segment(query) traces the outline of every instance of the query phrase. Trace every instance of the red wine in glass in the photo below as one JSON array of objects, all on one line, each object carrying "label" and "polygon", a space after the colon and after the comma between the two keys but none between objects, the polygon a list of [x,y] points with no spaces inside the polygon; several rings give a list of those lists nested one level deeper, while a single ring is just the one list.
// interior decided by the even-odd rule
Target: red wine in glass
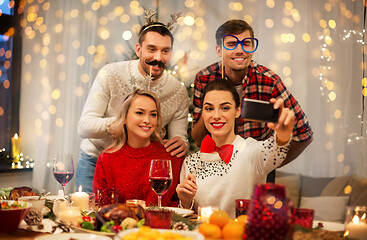
[{"label": "red wine in glass", "polygon": [[67,183],[71,180],[74,174],[74,170],[73,157],[71,154],[58,154],[54,156],[53,165],[53,174],[56,180],[61,184],[63,192],[65,189],[65,187]]},{"label": "red wine in glass", "polygon": [[155,191],[158,196],[158,207],[159,207],[163,206],[161,204],[162,196],[167,192],[171,185],[172,181],[172,169],[171,162],[170,160],[162,159],[152,159],[151,162],[149,174],[149,182],[153,190]]},{"label": "red wine in glass", "polygon": [[163,177],[150,177],[149,179],[150,185],[153,189],[158,195],[164,195],[168,190],[171,185],[172,181],[172,179],[171,178]]},{"label": "red wine in glass", "polygon": [[72,172],[55,172],[53,173],[56,180],[57,180],[64,188],[68,182],[72,179],[74,173]]}]

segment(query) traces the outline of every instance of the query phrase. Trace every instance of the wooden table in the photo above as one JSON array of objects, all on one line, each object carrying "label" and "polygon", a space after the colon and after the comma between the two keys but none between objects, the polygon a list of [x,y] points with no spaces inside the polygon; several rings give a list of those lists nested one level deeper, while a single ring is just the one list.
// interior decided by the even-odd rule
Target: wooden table
[{"label": "wooden table", "polygon": [[[33,240],[37,237],[48,235],[50,235],[52,230],[52,226],[55,225],[53,221],[47,218],[43,220],[43,228],[40,230],[38,230],[37,226],[28,226],[23,220],[20,224],[19,227],[16,232],[10,233],[8,234],[0,233],[0,239],[3,240],[10,240],[14,239],[19,240]],[[59,232],[57,233],[63,232],[59,229],[55,231]],[[34,231],[31,230],[33,229]]]},{"label": "wooden table", "polygon": [[35,237],[39,237],[45,235],[49,235],[49,233],[45,233],[30,231],[25,230],[21,229],[18,229],[16,232],[8,234],[4,234],[0,233],[0,239],[9,240],[33,240],[37,238]]}]

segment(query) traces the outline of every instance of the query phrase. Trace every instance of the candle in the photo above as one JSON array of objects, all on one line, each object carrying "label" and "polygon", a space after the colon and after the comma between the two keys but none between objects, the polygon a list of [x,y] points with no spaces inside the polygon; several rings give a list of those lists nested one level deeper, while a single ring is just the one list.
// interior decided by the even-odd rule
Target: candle
[{"label": "candle", "polygon": [[19,153],[20,155],[19,139],[18,135],[19,134],[15,133],[11,140],[12,146],[12,152],[13,162],[18,163],[20,158]]},{"label": "candle", "polygon": [[139,205],[144,209],[146,208],[146,204],[144,200],[132,199],[128,200],[126,200],[127,205],[128,204]]},{"label": "candle", "polygon": [[81,219],[81,215],[80,211],[78,207],[65,207],[60,211],[58,215],[58,219],[66,223],[66,224],[77,225],[78,223]]},{"label": "candle", "polygon": [[211,216],[213,212],[218,210],[218,208],[209,206],[210,207],[199,207],[198,211],[199,215],[199,219],[203,222],[208,222],[210,217]]},{"label": "candle", "polygon": [[351,222],[346,225],[346,231],[348,231],[348,237],[352,239],[365,240],[367,240],[367,223],[358,221],[360,220],[358,216],[356,215],[355,215],[352,220]]},{"label": "candle", "polygon": [[86,192],[82,192],[82,187],[80,184],[79,188],[79,192],[76,192],[71,195],[71,201],[73,206],[75,207],[79,207],[80,210],[84,211],[88,211],[89,209],[89,196]]}]

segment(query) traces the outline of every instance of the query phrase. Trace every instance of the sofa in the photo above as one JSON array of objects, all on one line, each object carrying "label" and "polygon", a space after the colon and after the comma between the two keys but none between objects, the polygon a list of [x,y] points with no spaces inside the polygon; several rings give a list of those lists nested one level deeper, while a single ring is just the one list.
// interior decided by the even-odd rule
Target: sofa
[{"label": "sofa", "polygon": [[335,177],[312,177],[299,174],[294,174],[277,171],[276,176],[275,183],[283,185],[286,187],[286,192],[287,196],[292,202],[294,207],[307,208],[314,209],[314,220],[321,221],[327,221],[344,223],[346,210],[347,206],[367,206],[367,178],[362,178],[355,175]]}]

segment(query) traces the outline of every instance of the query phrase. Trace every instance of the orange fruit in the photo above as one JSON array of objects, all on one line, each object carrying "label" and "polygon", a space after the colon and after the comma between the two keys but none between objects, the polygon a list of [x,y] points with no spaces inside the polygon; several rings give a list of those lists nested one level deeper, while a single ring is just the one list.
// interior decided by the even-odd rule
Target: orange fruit
[{"label": "orange fruit", "polygon": [[242,224],[237,222],[232,221],[228,223],[223,227],[222,232],[223,239],[242,239],[244,234],[245,229],[243,225]]},{"label": "orange fruit", "polygon": [[221,239],[221,229],[216,225],[208,223],[204,223],[199,226],[199,232],[204,235],[205,238],[208,239]]},{"label": "orange fruit", "polygon": [[220,227],[220,228],[224,227],[225,223],[226,225],[230,219],[230,218],[227,212],[222,210],[220,210],[212,213],[212,214],[209,218],[209,223],[214,224]]},{"label": "orange fruit", "polygon": [[243,225],[244,227],[247,223],[247,215],[242,215],[238,216],[235,220],[237,222]]}]

